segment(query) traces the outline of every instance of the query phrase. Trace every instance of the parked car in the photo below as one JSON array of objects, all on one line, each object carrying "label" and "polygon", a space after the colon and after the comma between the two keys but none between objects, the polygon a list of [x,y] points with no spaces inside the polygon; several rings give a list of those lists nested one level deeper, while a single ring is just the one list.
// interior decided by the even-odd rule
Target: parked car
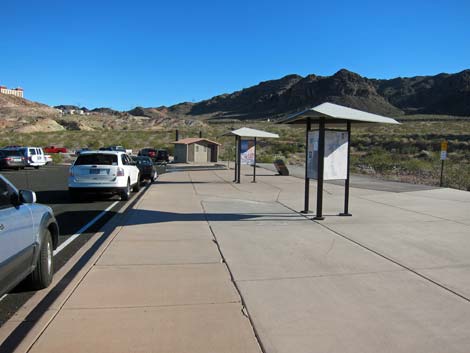
[{"label": "parked car", "polygon": [[101,151],[119,151],[126,152],[126,149],[122,146],[110,146],[106,147],[102,147],[98,149]]},{"label": "parked car", "polygon": [[83,152],[91,150],[87,147],[83,147],[85,148],[78,149],[75,151],[75,155],[77,156],[81,154]]},{"label": "parked car", "polygon": [[20,152],[25,158],[26,165],[34,167],[35,169],[39,169],[42,166],[46,165],[46,159],[43,151],[41,147],[6,147],[8,148],[4,148],[4,150],[12,150]]},{"label": "parked car", "polygon": [[46,153],[67,153],[67,149],[64,147],[48,146],[49,147],[46,147],[42,150]]},{"label": "parked car", "polygon": [[169,161],[169,155],[167,150],[163,149],[159,149],[158,151],[157,149],[157,155],[155,159],[156,162],[164,162],[168,163]]},{"label": "parked car", "polygon": [[156,156],[157,152],[157,150],[153,148],[143,148],[138,152],[138,156],[145,156],[151,158],[153,161]]},{"label": "parked car", "polygon": [[40,204],[36,204],[36,196],[34,192],[29,190],[18,190],[0,173],[0,295],[6,293],[22,281],[26,279],[31,289],[41,289],[47,287],[52,281],[54,270],[53,250],[58,246],[59,230],[58,225],[51,208]]},{"label": "parked car", "polygon": [[119,194],[122,200],[128,200],[132,190],[136,192],[140,190],[140,173],[134,162],[126,153],[118,151],[87,151],[80,154],[70,169],[68,184],[69,191],[72,199],[78,199],[84,193],[94,193],[99,192],[106,193]]},{"label": "parked car", "polygon": [[0,169],[14,169],[18,170],[20,169],[24,169],[26,165],[25,158],[21,153],[16,150],[0,150]]},{"label": "parked car", "polygon": [[51,164],[53,161],[52,156],[48,154],[45,154],[46,165]]},{"label": "parked car", "polygon": [[140,156],[132,156],[132,158],[138,168],[140,172],[140,179],[141,181],[146,180],[150,180],[152,183],[157,179],[158,175],[157,171],[153,162],[150,157]]},{"label": "parked car", "polygon": [[145,149],[141,149],[138,153],[138,156],[145,156],[149,157],[155,162],[169,162],[169,156],[167,150],[162,149],[148,148],[143,148]]}]

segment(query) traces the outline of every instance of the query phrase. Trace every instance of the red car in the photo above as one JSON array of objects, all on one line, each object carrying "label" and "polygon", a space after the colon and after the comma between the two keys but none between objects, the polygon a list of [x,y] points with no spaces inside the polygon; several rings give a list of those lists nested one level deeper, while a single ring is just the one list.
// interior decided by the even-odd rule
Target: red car
[{"label": "red car", "polygon": [[67,153],[67,149],[64,147],[48,146],[43,149],[45,153]]}]

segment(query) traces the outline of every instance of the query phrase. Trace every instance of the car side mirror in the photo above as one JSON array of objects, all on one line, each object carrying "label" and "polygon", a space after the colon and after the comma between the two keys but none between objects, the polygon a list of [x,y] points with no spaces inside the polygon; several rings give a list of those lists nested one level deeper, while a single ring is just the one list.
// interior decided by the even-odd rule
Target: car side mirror
[{"label": "car side mirror", "polygon": [[19,193],[19,198],[20,202],[25,203],[36,203],[37,199],[35,192],[30,190],[20,190]]}]

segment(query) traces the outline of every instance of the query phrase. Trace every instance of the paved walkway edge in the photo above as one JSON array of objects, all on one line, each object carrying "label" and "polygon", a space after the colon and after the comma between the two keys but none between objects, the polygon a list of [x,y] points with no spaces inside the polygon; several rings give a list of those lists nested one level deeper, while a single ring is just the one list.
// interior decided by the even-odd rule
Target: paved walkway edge
[{"label": "paved walkway edge", "polygon": [[37,292],[0,328],[0,352],[28,352],[54,319],[62,307],[95,264],[109,245],[124,227],[119,225],[126,219],[128,210],[137,206],[142,202],[142,197],[149,188],[147,185],[132,202],[127,203],[97,232],[90,238],[84,246],[80,248],[54,276],[53,284],[46,290]]}]

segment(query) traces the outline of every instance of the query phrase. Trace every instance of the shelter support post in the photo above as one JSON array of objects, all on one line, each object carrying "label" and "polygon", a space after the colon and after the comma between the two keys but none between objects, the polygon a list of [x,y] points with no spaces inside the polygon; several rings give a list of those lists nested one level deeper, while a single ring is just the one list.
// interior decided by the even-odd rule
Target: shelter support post
[{"label": "shelter support post", "polygon": [[237,171],[237,183],[240,183],[241,175],[241,150],[242,138],[240,137],[238,137],[238,142],[237,147],[238,145],[237,152],[237,162],[238,166]]},{"label": "shelter support post", "polygon": [[325,141],[325,119],[321,117],[319,124],[319,130],[318,153],[318,164],[317,187],[317,197],[316,214],[313,220],[325,220],[322,214],[323,192],[324,170]]},{"label": "shelter support post", "polygon": [[256,154],[257,144],[257,140],[255,136],[254,139],[254,156],[253,173],[253,178],[252,182],[255,183],[256,183]]},{"label": "shelter support post", "polygon": [[234,169],[234,178],[233,182],[235,182],[237,181],[237,177],[238,159],[238,138],[240,137],[236,136],[235,137],[235,151],[234,162],[235,166]]},{"label": "shelter support post", "polygon": [[347,151],[347,173],[345,183],[345,189],[344,208],[344,212],[339,214],[341,216],[352,216],[352,214],[348,212],[349,202],[349,197],[350,175],[350,157],[351,135],[351,122],[347,121],[348,146]]},{"label": "shelter support post", "polygon": [[311,129],[311,119],[307,118],[306,126],[305,147],[305,181],[304,202],[304,210],[300,212],[306,214],[311,212],[309,209],[309,200],[310,180],[308,176],[308,141],[309,133]]}]

